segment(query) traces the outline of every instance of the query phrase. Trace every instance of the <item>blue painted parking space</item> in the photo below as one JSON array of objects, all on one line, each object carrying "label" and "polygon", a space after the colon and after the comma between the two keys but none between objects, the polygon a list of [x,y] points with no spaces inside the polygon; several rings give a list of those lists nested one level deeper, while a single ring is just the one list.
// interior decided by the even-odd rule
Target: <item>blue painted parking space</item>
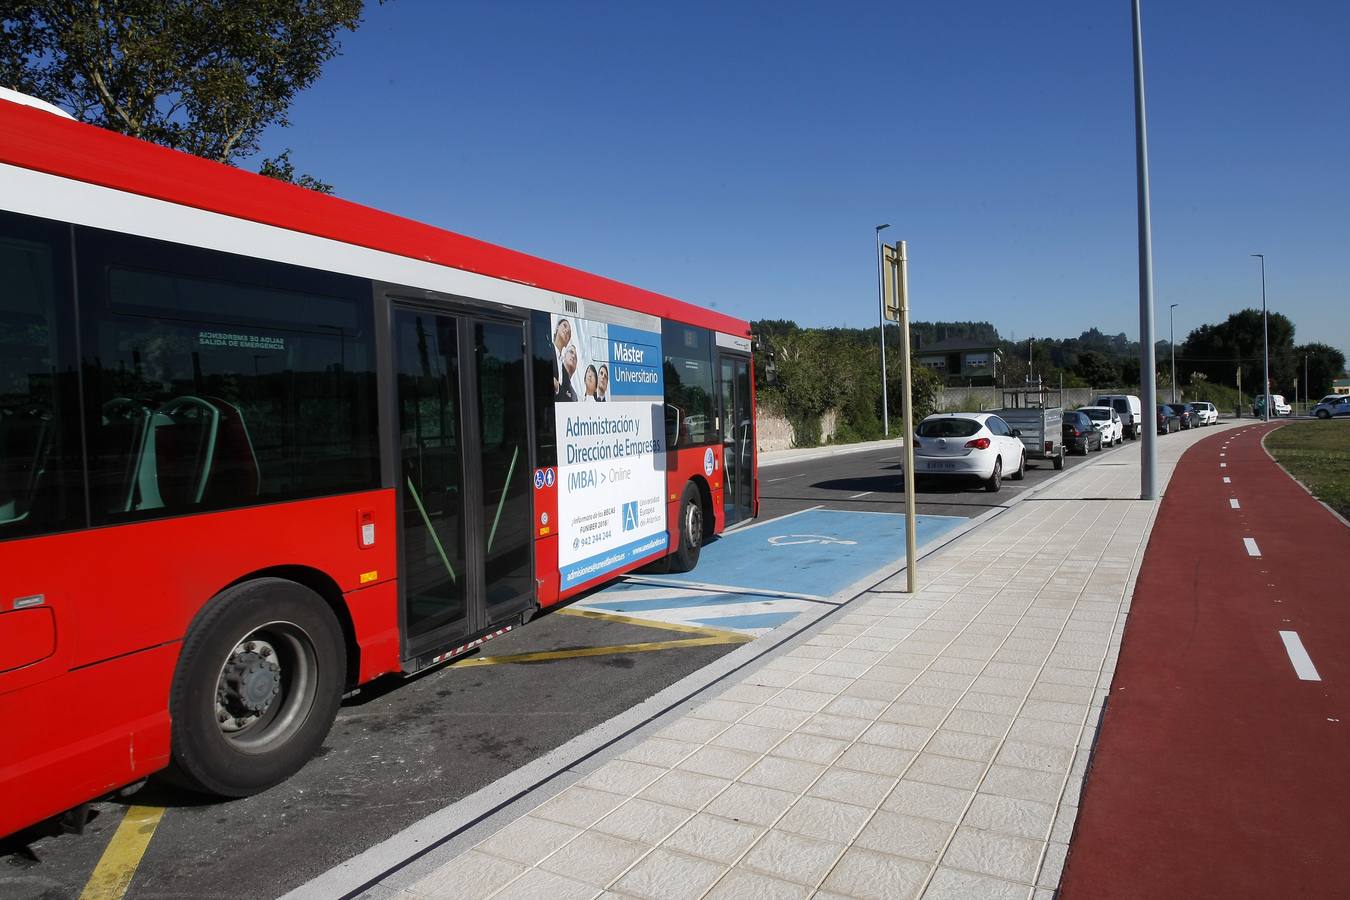
[{"label": "blue painted parking space", "polygon": [[648,620],[654,623],[700,626],[755,635],[766,633],[812,607],[821,607],[820,602],[747,592],[710,590],[684,585],[658,585],[634,580],[616,583],[577,602],[575,608]]},{"label": "blue painted parking space", "polygon": [[[739,589],[791,596],[827,597],[887,564],[905,556],[905,519],[903,515],[817,509],[795,514],[729,533],[704,547],[697,567],[687,574],[640,577],[646,583]],[[963,516],[917,516],[916,542],[921,547],[969,520]]]}]

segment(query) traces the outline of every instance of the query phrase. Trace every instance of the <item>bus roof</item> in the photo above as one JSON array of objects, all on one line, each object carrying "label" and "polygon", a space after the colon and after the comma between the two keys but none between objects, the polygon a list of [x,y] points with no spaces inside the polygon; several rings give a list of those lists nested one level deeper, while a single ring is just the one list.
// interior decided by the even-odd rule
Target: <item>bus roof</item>
[{"label": "bus roof", "polygon": [[747,321],[590,273],[192,155],[56,116],[44,110],[0,99],[0,162],[41,172],[489,276],[747,337],[751,334]]}]

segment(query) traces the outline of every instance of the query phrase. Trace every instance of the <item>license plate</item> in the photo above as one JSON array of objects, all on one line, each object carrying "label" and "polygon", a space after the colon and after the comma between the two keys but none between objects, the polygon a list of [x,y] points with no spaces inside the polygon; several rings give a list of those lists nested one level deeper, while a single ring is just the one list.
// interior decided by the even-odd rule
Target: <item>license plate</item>
[{"label": "license plate", "polygon": [[952,470],[956,468],[955,463],[949,462],[930,462],[926,464],[928,469],[945,470]]}]

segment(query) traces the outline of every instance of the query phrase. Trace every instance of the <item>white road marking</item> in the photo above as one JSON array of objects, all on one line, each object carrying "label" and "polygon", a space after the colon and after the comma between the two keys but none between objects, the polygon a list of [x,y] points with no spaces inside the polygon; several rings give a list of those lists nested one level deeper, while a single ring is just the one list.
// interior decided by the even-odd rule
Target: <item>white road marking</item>
[{"label": "white road marking", "polygon": [[1230,507],[1234,509],[1240,508],[1239,500],[1235,499],[1230,499]]},{"label": "white road marking", "polygon": [[1256,557],[1260,557],[1261,553],[1255,540],[1250,537],[1244,537],[1244,543],[1249,556]]},{"label": "white road marking", "polygon": [[1223,476],[1223,483],[1228,484],[1232,483],[1231,482],[1231,478],[1227,476]]},{"label": "white road marking", "polygon": [[1226,463],[1221,462],[1219,465],[1220,468],[1226,468]]},{"label": "white road marking", "polygon": [[768,479],[768,483],[773,483],[797,477],[800,477],[807,473],[796,473],[798,474],[772,479]]},{"label": "white road marking", "polygon": [[846,499],[858,499],[874,493],[873,491],[866,491],[851,496]]},{"label": "white road marking", "polygon": [[1221,458],[1224,457],[1226,457],[1226,453],[1221,452],[1220,454],[1219,454]]},{"label": "white road marking", "polygon": [[1295,671],[1300,680],[1315,681],[1321,681],[1320,676],[1296,631],[1279,631],[1280,635]]}]

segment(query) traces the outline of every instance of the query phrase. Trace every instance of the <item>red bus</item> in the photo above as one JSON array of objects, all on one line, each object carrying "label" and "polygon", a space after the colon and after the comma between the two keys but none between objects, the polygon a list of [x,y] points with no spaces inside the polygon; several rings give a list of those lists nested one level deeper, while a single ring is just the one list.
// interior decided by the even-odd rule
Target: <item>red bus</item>
[{"label": "red bus", "polygon": [[185,786],[223,796],[245,796],[281,782],[310,759],[330,728],[343,694],[382,674],[415,672],[465,652],[549,606],[639,566],[693,567],[705,540],[757,512],[750,330],[747,322],[584,272],[0,100],[0,707],[0,836],[167,770]]}]

